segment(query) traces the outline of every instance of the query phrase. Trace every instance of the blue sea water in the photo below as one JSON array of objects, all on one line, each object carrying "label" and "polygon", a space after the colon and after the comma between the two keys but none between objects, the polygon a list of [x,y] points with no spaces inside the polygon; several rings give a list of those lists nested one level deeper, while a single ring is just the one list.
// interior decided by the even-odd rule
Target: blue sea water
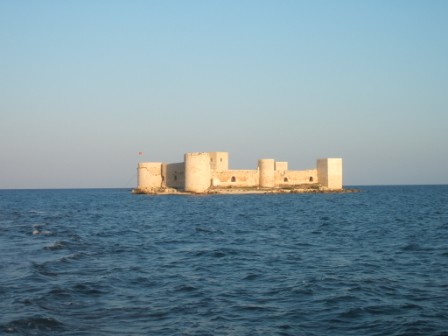
[{"label": "blue sea water", "polygon": [[0,190],[0,334],[15,335],[448,335],[448,185],[435,186],[413,186],[359,187],[360,193],[324,194],[174,196],[133,195],[126,189],[59,190]]}]

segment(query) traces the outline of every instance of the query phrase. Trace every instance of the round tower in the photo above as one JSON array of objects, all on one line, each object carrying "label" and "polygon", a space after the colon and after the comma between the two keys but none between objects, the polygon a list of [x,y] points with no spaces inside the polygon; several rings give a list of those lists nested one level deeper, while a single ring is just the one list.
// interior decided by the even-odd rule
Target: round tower
[{"label": "round tower", "polygon": [[162,164],[159,162],[146,162],[142,163],[138,163],[138,179],[137,184],[138,184],[137,188],[143,191],[161,187],[162,180],[161,171]]},{"label": "round tower", "polygon": [[185,166],[185,191],[190,192],[197,193],[201,193],[206,192],[209,188],[211,184],[211,176],[210,157],[209,153],[186,153],[184,158]]},{"label": "round tower", "polygon": [[263,188],[271,188],[275,186],[275,160],[273,159],[261,159],[258,161],[259,175],[259,186]]}]

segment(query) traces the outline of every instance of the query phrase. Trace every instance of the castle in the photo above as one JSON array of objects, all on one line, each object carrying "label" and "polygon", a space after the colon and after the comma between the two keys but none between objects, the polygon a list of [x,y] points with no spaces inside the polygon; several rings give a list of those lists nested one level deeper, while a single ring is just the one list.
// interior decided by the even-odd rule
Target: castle
[{"label": "castle", "polygon": [[227,152],[197,152],[184,154],[184,162],[175,163],[143,162],[138,164],[138,184],[136,192],[149,193],[169,188],[192,193],[206,193],[212,190],[231,188],[255,188],[266,189],[291,188],[295,186],[314,185],[332,190],[342,190],[342,158],[330,158],[318,159],[316,169],[302,170],[288,170],[288,162],[280,162],[273,159],[259,159],[257,170],[229,170],[229,156]]}]

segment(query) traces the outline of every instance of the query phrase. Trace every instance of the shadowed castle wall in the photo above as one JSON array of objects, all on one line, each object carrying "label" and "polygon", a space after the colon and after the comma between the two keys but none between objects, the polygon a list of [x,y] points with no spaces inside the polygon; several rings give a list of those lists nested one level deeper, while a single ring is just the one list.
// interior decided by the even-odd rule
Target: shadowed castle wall
[{"label": "shadowed castle wall", "polygon": [[163,185],[167,187],[178,189],[184,189],[185,181],[185,166],[184,162],[176,163],[162,164]]}]

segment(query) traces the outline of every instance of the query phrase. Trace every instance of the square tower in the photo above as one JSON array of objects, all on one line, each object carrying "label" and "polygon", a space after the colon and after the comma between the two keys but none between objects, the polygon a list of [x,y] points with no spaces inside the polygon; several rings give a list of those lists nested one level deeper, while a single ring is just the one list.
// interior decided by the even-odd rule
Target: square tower
[{"label": "square tower", "polygon": [[210,167],[212,171],[227,171],[228,169],[228,156],[229,158],[228,152],[209,152],[210,160]]},{"label": "square tower", "polygon": [[276,161],[275,164],[275,171],[282,173],[285,173],[288,169],[288,162],[282,162]]},{"label": "square tower", "polygon": [[317,169],[318,181],[321,185],[330,189],[342,189],[342,158],[326,158],[322,159],[317,159]]},{"label": "square tower", "polygon": [[144,162],[138,164],[138,172],[137,179],[138,189],[142,190],[146,190],[151,189],[160,188],[162,183],[162,162]]}]

